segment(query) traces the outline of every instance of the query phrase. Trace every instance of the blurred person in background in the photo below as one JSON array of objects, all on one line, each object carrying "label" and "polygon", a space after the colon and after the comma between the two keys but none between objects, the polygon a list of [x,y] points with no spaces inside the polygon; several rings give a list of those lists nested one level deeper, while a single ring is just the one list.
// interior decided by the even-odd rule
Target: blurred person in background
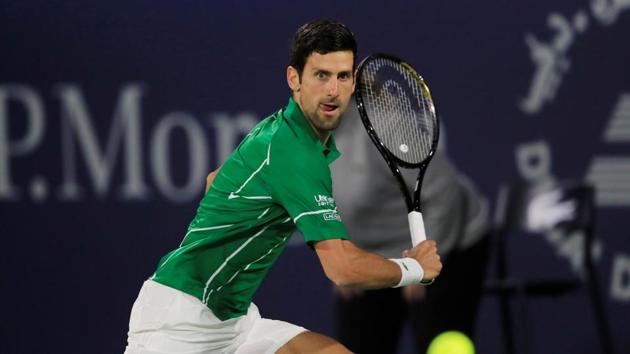
[{"label": "blurred person in background", "polygon": [[[473,338],[476,313],[479,307],[488,254],[489,238],[488,204],[476,190],[471,181],[458,171],[446,154],[444,133],[442,134],[436,154],[429,165],[421,189],[421,202],[427,237],[436,241],[443,261],[443,270],[432,286],[411,285],[406,287],[374,290],[357,290],[335,287],[337,310],[336,316],[337,338],[352,351],[363,354],[396,352],[405,321],[409,319],[418,353],[425,353],[432,339],[444,331],[457,330]],[[335,133],[337,145],[344,153],[331,168],[336,201],[345,225],[358,246],[387,258],[400,257],[400,250],[410,248],[411,242],[406,206],[398,185],[383,159],[365,131],[355,105],[351,104],[342,123]],[[411,191],[417,177],[417,169],[401,169]]]}]

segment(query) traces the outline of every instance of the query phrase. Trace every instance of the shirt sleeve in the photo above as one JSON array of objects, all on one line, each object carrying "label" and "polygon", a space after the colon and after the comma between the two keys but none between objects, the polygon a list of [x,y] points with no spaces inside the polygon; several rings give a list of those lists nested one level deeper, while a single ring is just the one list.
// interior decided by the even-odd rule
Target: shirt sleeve
[{"label": "shirt sleeve", "polygon": [[307,161],[304,157],[308,155],[298,153],[298,151],[279,148],[275,150],[272,145],[270,152],[269,164],[261,171],[274,201],[283,206],[293,220],[297,228],[304,236],[305,242],[310,242],[334,239],[350,239],[347,231],[341,220],[335,201],[332,196],[332,181],[329,168],[324,159],[316,159],[316,161]]}]

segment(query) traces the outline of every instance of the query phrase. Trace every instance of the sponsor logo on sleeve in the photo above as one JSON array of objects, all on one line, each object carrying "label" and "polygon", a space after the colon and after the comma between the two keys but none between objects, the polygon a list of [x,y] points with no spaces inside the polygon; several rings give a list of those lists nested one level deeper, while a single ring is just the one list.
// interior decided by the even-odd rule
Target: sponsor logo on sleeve
[{"label": "sponsor logo on sleeve", "polygon": [[317,205],[319,207],[327,209],[331,209],[323,213],[322,212],[322,216],[325,221],[341,221],[340,214],[339,216],[334,198],[324,195],[315,195],[314,198]]},{"label": "sponsor logo on sleeve", "polygon": [[322,195],[317,195],[315,196],[314,197],[316,202],[318,206],[322,207],[326,207],[335,208],[335,203],[334,198],[328,196]]}]

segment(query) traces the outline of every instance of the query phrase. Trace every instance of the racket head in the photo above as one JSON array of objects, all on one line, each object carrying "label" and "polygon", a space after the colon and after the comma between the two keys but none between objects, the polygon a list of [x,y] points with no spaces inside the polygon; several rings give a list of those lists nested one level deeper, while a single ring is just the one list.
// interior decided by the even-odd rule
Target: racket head
[{"label": "racket head", "polygon": [[369,56],[360,63],[357,69],[357,79],[355,93],[356,103],[363,123],[369,135],[382,153],[393,160],[402,167],[411,168],[417,168],[426,165],[434,154],[437,147],[439,136],[439,124],[437,111],[429,90],[428,86],[410,64],[395,56],[383,53],[377,53]]}]

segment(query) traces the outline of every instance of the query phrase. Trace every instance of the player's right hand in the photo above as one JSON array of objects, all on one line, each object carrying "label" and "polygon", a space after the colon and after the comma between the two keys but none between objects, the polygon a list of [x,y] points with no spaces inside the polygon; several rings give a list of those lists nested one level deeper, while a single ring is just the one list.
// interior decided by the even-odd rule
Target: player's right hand
[{"label": "player's right hand", "polygon": [[409,250],[403,251],[403,257],[408,257],[416,259],[420,264],[424,271],[423,281],[430,281],[436,278],[442,270],[442,265],[439,254],[437,252],[436,242],[433,240],[424,240],[415,247]]}]

